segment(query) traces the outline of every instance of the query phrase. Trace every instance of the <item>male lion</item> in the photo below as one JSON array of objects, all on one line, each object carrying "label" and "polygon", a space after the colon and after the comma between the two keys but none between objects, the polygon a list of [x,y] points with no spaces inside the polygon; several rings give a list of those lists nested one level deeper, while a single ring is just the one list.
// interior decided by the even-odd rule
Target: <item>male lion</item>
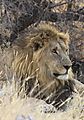
[{"label": "male lion", "polygon": [[[72,81],[73,73],[72,75],[71,68],[72,64],[69,58],[69,35],[58,31],[55,26],[48,24],[41,23],[28,35],[27,35],[20,40],[17,40],[17,42],[13,43],[12,48],[10,48],[13,54],[12,56],[13,56],[11,64],[11,68],[12,68],[17,77],[22,79],[27,78],[25,84],[27,92],[28,95],[37,97],[46,98],[47,100],[47,97],[53,95],[51,94],[55,93],[65,86],[67,85],[71,89],[73,88]],[[35,84],[37,80],[38,86],[35,87]],[[23,84],[24,81],[23,80],[21,84]],[[36,89],[35,91],[33,90],[34,88]],[[32,91],[34,92],[31,92]]]}]

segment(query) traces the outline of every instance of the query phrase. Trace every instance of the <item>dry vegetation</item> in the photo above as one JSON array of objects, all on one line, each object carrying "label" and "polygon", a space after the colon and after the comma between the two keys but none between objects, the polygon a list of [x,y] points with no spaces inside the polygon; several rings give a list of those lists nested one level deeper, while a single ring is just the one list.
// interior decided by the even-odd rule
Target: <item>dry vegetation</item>
[{"label": "dry vegetation", "polygon": [[[73,100],[72,97],[69,97],[67,100],[67,104],[66,108],[67,107],[65,111],[59,110],[59,111],[50,104],[51,105],[46,104],[44,101],[33,98],[26,98],[22,99],[18,97],[17,99],[17,93],[15,91],[14,82],[11,87],[10,87],[9,83],[5,88],[5,85],[2,91],[2,95],[3,94],[1,98],[0,99],[0,120],[52,120],[50,119],[55,120],[67,120],[68,117],[68,120],[84,120],[84,92],[83,92],[80,94],[73,94]],[[63,104],[66,104],[66,100],[65,103]]]},{"label": "dry vegetation", "polygon": [[[6,48],[10,46],[15,39],[16,38],[20,36],[21,32],[29,31],[28,30],[27,26],[35,25],[39,24],[40,21],[49,21],[54,22],[58,29],[65,32],[68,30],[71,39],[70,50],[70,55],[73,65],[73,69],[75,76],[75,78],[79,80],[83,83],[84,83],[84,1],[82,0],[24,0],[2,0],[2,2],[0,2],[0,44],[2,51]],[[0,71],[0,120],[68,120],[84,120],[84,88],[79,95],[79,93],[73,93],[73,96],[71,96],[64,102],[60,105],[66,104],[66,108],[65,111],[59,110],[58,110],[51,105],[47,105],[44,101],[35,99],[36,98],[27,98],[25,95],[25,98],[22,98],[22,93],[20,97],[17,97],[17,92],[15,88],[15,78],[4,80],[1,75],[2,74]],[[8,73],[6,68],[6,72],[5,74],[7,78],[11,78],[9,77],[9,70]]]}]

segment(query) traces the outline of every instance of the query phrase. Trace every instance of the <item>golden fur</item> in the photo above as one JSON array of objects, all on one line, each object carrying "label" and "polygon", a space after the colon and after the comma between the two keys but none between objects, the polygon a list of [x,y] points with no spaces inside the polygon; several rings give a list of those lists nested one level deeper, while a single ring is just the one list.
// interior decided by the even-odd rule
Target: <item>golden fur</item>
[{"label": "golden fur", "polygon": [[[55,91],[59,90],[61,88],[67,83],[68,85],[71,84],[72,75],[71,68],[71,61],[70,61],[68,53],[69,49],[69,35],[58,31],[55,26],[48,24],[44,23],[46,24],[40,24],[35,28],[34,28],[33,32],[28,35],[26,35],[23,39],[19,40],[12,45],[13,47],[12,49],[13,53],[13,57],[11,65],[13,70],[17,77],[23,78],[27,78],[27,76],[30,83],[28,83],[29,87],[27,85],[26,88],[28,88],[27,92],[31,91],[30,90],[29,88],[33,88],[30,86],[35,86],[32,84],[35,84],[35,80],[38,80],[39,88],[39,90],[42,90],[35,96],[39,96],[43,91],[43,96],[46,97]],[[33,77],[34,79],[34,80],[32,79]]]}]

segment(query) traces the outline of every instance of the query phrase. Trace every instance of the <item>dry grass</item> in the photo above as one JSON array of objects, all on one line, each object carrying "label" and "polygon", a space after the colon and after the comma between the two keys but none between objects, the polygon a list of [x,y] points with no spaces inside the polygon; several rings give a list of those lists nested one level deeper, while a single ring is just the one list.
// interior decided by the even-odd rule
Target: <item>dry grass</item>
[{"label": "dry grass", "polygon": [[0,96],[0,120],[20,120],[16,118],[24,117],[22,118],[25,118],[21,120],[68,120],[66,119],[71,120],[84,120],[84,92],[83,92],[80,94],[73,94],[73,99],[68,98],[70,99],[66,100],[68,101],[66,110],[64,111],[59,111],[61,110],[57,111],[52,105],[47,105],[44,101],[33,98],[26,98],[26,97],[21,99],[20,97],[17,97],[17,92],[15,90],[14,83],[11,85],[9,84],[3,87],[2,92],[1,90],[2,94]]}]

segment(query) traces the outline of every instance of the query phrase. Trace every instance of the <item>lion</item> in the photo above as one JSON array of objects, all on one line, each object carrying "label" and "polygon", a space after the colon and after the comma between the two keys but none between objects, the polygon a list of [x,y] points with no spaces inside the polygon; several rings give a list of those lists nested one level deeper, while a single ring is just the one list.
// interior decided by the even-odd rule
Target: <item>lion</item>
[{"label": "lion", "polygon": [[[31,33],[14,42],[12,45],[11,49],[13,58],[12,57],[12,62],[9,63],[12,65],[10,65],[14,73],[16,74],[17,78],[21,78],[21,85],[23,84],[24,80],[25,79],[26,79],[25,88],[29,96],[34,96],[38,98],[40,98],[39,97],[43,99],[48,98],[48,96],[52,96],[53,93],[57,94],[56,93],[65,86],[68,85],[70,89],[73,89],[73,80],[72,82],[73,74],[71,68],[72,64],[70,59],[69,56],[69,37],[68,33],[59,32],[55,26],[48,23],[40,23],[36,28],[35,26]],[[33,89],[36,83],[37,83],[35,90],[35,92]],[[34,92],[31,92],[32,91]]]}]

